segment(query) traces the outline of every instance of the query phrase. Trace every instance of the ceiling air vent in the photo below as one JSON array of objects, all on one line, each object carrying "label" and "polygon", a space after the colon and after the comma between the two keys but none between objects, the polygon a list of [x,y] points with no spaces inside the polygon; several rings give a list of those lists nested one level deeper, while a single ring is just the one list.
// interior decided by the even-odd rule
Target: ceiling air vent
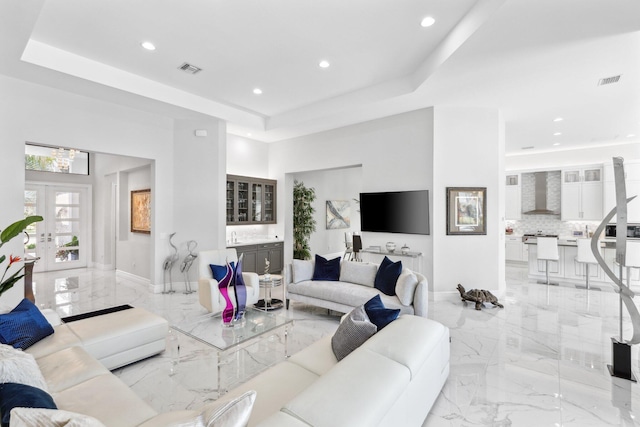
[{"label": "ceiling air vent", "polygon": [[526,147],[521,147],[522,150],[529,150],[534,149],[534,146],[524,146]]},{"label": "ceiling air vent", "polygon": [[598,83],[598,85],[604,85],[616,83],[620,80],[621,76],[622,75],[616,75],[618,76],[614,76],[605,78],[601,78]]},{"label": "ceiling air vent", "polygon": [[195,66],[185,62],[179,67],[178,68],[183,71],[191,74],[195,74],[202,70],[201,68]]}]

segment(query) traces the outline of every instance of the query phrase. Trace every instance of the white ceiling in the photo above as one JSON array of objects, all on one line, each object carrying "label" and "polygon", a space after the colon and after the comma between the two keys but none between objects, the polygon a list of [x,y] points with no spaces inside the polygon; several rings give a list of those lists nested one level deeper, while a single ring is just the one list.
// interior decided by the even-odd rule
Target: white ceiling
[{"label": "white ceiling", "polygon": [[[493,107],[502,109],[506,124],[507,153],[515,154],[640,141],[640,0],[243,0],[239,1],[165,0],[8,0],[0,3],[0,73],[178,118],[204,114],[226,119],[231,133],[271,142],[434,105],[468,105]],[[193,76],[177,69],[184,61],[204,69]],[[598,87],[598,79],[621,74],[620,83]],[[437,19],[434,26],[423,29],[418,23],[427,15]],[[152,52],[142,49],[139,43],[149,40],[158,48]],[[323,58],[332,64],[325,70],[317,66]],[[251,93],[256,86],[264,91],[260,96]]]}]

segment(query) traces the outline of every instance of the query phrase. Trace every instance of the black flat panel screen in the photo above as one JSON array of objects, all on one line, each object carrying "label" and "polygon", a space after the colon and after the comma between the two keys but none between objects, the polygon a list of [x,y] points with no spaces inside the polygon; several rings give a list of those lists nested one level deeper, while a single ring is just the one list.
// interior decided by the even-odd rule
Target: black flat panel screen
[{"label": "black flat panel screen", "polygon": [[362,231],[414,234],[421,234],[426,235],[430,234],[429,225],[429,194],[427,189],[417,191],[386,192],[372,193],[360,193],[360,204],[361,226]]}]

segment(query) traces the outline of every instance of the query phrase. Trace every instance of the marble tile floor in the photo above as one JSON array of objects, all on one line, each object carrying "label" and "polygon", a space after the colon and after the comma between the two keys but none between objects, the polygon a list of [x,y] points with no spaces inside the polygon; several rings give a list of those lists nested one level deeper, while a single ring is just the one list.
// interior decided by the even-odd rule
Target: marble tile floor
[{"label": "marble tile floor", "polygon": [[[546,286],[527,279],[526,267],[507,265],[507,293],[501,300],[505,309],[489,307],[477,312],[470,303],[465,306],[455,292],[443,301],[430,302],[429,317],[445,324],[451,331],[451,373],[423,426],[623,426],[640,425],[636,408],[640,405],[640,387],[637,383],[610,377],[606,365],[611,363],[611,337],[618,337],[618,297],[611,288],[588,292],[572,285]],[[35,275],[36,304],[56,309],[62,317],[122,304],[144,307],[175,322],[203,309],[197,304],[197,294],[151,294],[146,287],[108,272],[85,269]],[[180,359],[175,368],[167,353],[115,370],[118,376],[158,411],[196,408],[217,398],[216,354],[213,348],[179,333]],[[340,314],[293,302],[290,311],[280,310],[279,315],[293,317],[294,325],[289,336],[289,352],[294,352],[337,329]],[[282,354],[282,338],[276,335],[231,359],[230,370],[240,371],[266,354]],[[631,348],[633,369],[637,378],[640,371],[638,345]],[[625,311],[625,337],[631,337],[631,326]],[[257,363],[275,363],[267,357]],[[462,283],[469,289],[475,287],[470,283]]]}]

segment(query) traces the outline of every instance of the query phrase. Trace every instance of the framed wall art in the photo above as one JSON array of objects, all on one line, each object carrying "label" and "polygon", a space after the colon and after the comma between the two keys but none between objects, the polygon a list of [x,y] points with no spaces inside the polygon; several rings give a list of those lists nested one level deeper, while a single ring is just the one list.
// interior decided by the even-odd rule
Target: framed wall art
[{"label": "framed wall art", "polygon": [[447,229],[447,235],[486,235],[486,187],[447,187],[447,221],[446,225]]},{"label": "framed wall art", "polygon": [[342,229],[350,227],[350,202],[347,200],[326,200],[326,229]]},{"label": "framed wall art", "polygon": [[131,232],[150,234],[151,230],[151,189],[145,189],[143,190],[137,190],[131,191]]}]

